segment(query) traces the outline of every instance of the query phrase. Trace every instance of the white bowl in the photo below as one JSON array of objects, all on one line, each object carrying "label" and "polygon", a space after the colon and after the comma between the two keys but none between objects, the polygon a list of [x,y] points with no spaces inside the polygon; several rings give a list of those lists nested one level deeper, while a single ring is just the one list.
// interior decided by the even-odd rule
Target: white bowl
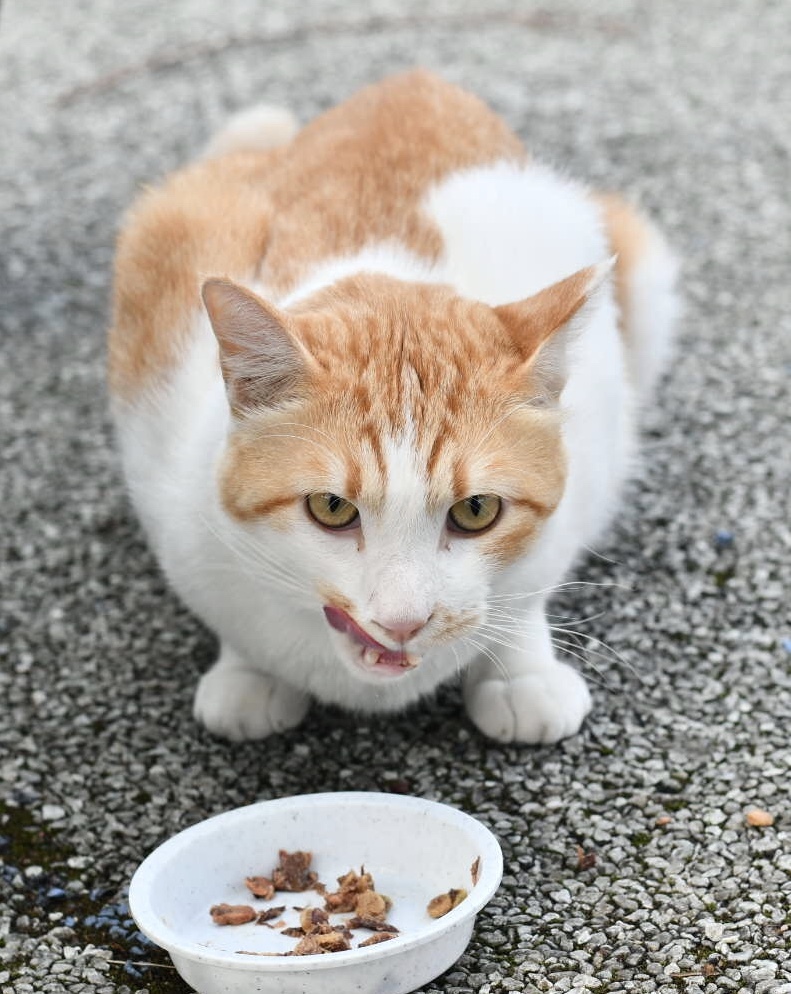
[{"label": "white bowl", "polygon": [[[475,916],[497,890],[502,876],[502,852],[493,834],[474,818],[452,807],[418,798],[391,794],[353,792],[313,794],[262,802],[217,815],[187,829],[160,845],[137,869],[128,892],[131,912],[141,931],[168,951],[179,974],[201,994],[408,994],[442,973],[461,956],[471,937]],[[337,877],[362,865],[373,875],[377,890],[394,901],[387,919],[400,930],[397,938],[362,949],[308,956],[270,957],[252,954],[292,950],[296,941],[261,925],[220,926],[213,923],[208,909],[217,903],[248,904],[257,909],[286,904],[288,925],[298,925],[296,906],[323,904],[316,892],[278,893],[271,902],[253,898],[243,882],[247,876],[268,875],[277,863],[279,849],[311,851],[318,877],[332,891]],[[434,920],[425,911],[430,899],[453,888],[468,890],[468,897],[446,915]],[[471,882],[471,866],[479,858],[478,883]]]}]

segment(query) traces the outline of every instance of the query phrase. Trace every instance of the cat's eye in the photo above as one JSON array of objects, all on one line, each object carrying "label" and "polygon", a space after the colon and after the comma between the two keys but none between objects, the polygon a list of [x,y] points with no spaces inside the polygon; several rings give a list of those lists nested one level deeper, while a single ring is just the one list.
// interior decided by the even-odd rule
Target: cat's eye
[{"label": "cat's eye", "polygon": [[475,495],[455,503],[448,512],[449,527],[453,530],[470,533],[480,532],[490,527],[496,520],[499,515],[501,507],[501,500],[496,495]]},{"label": "cat's eye", "polygon": [[332,529],[339,529],[348,528],[355,524],[359,517],[359,512],[355,505],[343,498],[331,493],[314,493],[307,497],[307,508],[314,520],[323,526]]}]

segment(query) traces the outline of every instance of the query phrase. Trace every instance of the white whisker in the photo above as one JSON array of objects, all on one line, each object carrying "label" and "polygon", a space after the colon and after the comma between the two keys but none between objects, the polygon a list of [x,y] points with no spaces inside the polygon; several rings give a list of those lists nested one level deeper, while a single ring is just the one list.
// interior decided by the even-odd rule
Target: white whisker
[{"label": "white whisker", "polygon": [[[641,682],[645,680],[635,666],[605,642],[591,635],[563,627],[549,625],[550,637],[555,647],[575,657],[599,674],[603,672],[590,657],[596,657],[611,663],[615,661],[619,663],[633,676]],[[507,640],[521,633],[527,633],[543,630],[543,623],[517,622],[512,623],[490,622],[484,623],[478,627],[484,637],[504,646],[516,649],[522,648]],[[574,636],[582,641],[573,640]]]},{"label": "white whisker", "polygon": [[470,457],[474,457],[491,436],[502,423],[523,408],[524,404],[520,402],[507,411],[491,425],[488,431],[480,440],[470,454]]},{"label": "white whisker", "polygon": [[279,425],[286,427],[304,428],[313,431],[327,439],[334,444],[337,444],[337,439],[330,435],[330,434],[315,426],[297,422],[279,422]]},{"label": "white whisker", "polygon": [[487,657],[501,674],[506,682],[510,682],[511,678],[510,674],[505,666],[493,650],[468,636],[465,636],[460,640],[470,645],[479,652]]},{"label": "white whisker", "polygon": [[489,598],[492,603],[523,599],[549,594],[565,589],[582,586],[600,588],[608,588],[613,587],[625,590],[631,590],[630,586],[613,581],[593,582],[595,581],[574,580],[550,586],[537,590],[509,594],[493,595]]},{"label": "white whisker", "polygon": [[[545,616],[548,621],[552,620],[556,620],[560,622],[556,627],[564,627],[564,625],[581,624],[599,619],[605,616],[609,612],[601,611],[591,615],[577,618],[568,616],[552,614],[547,613]],[[516,622],[520,622],[520,615],[526,615],[534,613],[534,608],[512,608],[508,610],[496,607],[489,607],[488,614]]]},{"label": "white whisker", "polygon": [[269,582],[292,594],[303,597],[310,591],[284,564],[269,556],[261,548],[243,540],[237,535],[224,535],[218,531],[205,515],[201,515],[201,521],[214,538],[250,569],[256,578]]},{"label": "white whisker", "polygon": [[298,440],[312,444],[318,447],[323,451],[326,451],[326,446],[323,446],[320,442],[315,439],[308,438],[304,436],[288,433],[272,432],[268,432],[258,437],[262,439],[284,438]]},{"label": "white whisker", "polygon": [[582,548],[589,554],[610,565],[619,566],[623,564],[619,561],[614,560],[605,556],[601,553],[589,546],[583,544]]}]

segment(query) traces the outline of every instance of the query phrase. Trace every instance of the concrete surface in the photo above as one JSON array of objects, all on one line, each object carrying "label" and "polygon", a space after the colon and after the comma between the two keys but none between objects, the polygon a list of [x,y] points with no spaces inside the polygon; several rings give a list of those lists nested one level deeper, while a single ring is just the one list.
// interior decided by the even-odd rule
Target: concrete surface
[{"label": "concrete surface", "polygon": [[[450,802],[478,814],[502,840],[508,872],[465,957],[426,992],[506,991],[791,992],[791,860],[788,733],[791,726],[791,619],[789,615],[789,439],[791,211],[788,198],[791,106],[791,12],[785,0],[628,3],[373,0],[369,4],[231,0],[6,2],[0,15],[0,276],[2,485],[2,659],[0,675],[0,990],[4,992],[184,992],[162,953],[140,944],[123,905],[125,885],[138,861],[166,836],[210,814],[256,799],[321,789],[398,789]],[[464,718],[456,688],[404,717],[371,721],[316,708],[301,731],[261,745],[231,746],[210,739],[190,718],[195,679],[212,658],[212,640],[165,588],[124,498],[106,413],[102,360],[113,238],[119,216],[141,183],[153,181],[194,153],[230,111],[259,99],[287,103],[305,120],[371,79],[414,62],[432,66],[491,101],[540,156],[602,186],[627,189],[659,219],[684,258],[685,322],[676,361],[646,426],[644,467],[606,544],[583,564],[555,610],[576,619],[576,650],[595,685],[595,710],[580,736],[555,748],[500,748],[478,738]],[[771,811],[775,826],[755,829],[744,822],[751,806]]]}]

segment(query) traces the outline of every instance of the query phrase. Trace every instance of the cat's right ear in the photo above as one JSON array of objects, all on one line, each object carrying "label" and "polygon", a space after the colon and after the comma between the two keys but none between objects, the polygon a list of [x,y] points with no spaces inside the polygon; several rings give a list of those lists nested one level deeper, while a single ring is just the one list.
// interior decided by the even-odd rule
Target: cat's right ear
[{"label": "cat's right ear", "polygon": [[565,385],[569,371],[569,356],[570,346],[588,319],[600,290],[609,278],[615,262],[614,257],[607,261],[585,268],[523,300],[494,308],[495,313],[509,331],[513,345],[525,360],[531,390],[535,395],[535,403],[555,405]]},{"label": "cat's right ear", "polygon": [[218,342],[220,362],[232,411],[237,414],[260,407],[275,406],[297,396],[307,371],[308,355],[290,330],[288,317],[245,288],[225,279],[209,279],[202,285],[202,297]]}]

